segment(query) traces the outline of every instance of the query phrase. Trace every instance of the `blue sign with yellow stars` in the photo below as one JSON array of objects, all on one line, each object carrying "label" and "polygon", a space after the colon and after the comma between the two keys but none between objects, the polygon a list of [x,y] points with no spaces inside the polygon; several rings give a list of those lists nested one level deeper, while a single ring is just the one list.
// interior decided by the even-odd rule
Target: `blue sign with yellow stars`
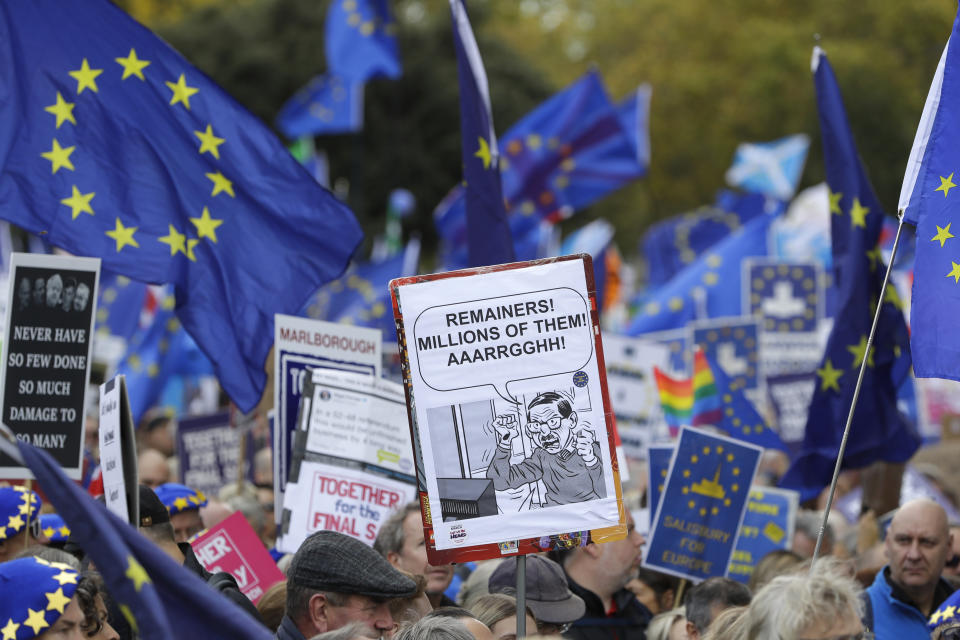
[{"label": "blue sign with yellow stars", "polygon": [[745,510],[750,487],[759,463],[762,448],[685,426],[681,431],[668,473],[665,488],[657,509],[643,563],[646,567],[699,582],[707,578],[726,575]]},{"label": "blue sign with yellow stars", "polygon": [[659,500],[665,485],[674,448],[671,444],[658,446],[653,445],[648,448],[647,458],[648,462],[648,485],[647,492],[648,498],[647,502],[651,520],[650,527],[652,528]]},{"label": "blue sign with yellow stars", "polygon": [[731,389],[748,392],[758,390],[763,385],[759,369],[760,355],[758,320],[752,317],[732,317],[715,320],[691,323],[692,344],[700,347],[711,362],[718,364],[729,379]]},{"label": "blue sign with yellow stars", "polygon": [[822,279],[820,266],[814,262],[775,263],[769,260],[754,259],[747,261],[745,268],[748,285],[745,289],[744,313],[762,318],[762,329],[767,332],[787,333],[816,331],[818,321],[822,316]]},{"label": "blue sign with yellow stars", "polygon": [[646,333],[639,335],[645,340],[652,341],[666,346],[670,352],[669,366],[673,375],[680,376],[685,376],[690,369],[691,365],[690,337],[686,328]]},{"label": "blue sign with yellow stars", "polygon": [[71,601],[78,585],[78,573],[68,565],[32,557],[27,557],[0,563],[0,630],[3,640],[25,640],[45,635],[54,636],[51,632]]},{"label": "blue sign with yellow stars", "polygon": [[787,549],[791,547],[794,524],[799,502],[799,494],[795,491],[765,487],[753,487],[750,492],[746,510],[733,556],[728,572],[728,577],[743,583],[748,583],[758,562],[767,554],[776,550]]}]

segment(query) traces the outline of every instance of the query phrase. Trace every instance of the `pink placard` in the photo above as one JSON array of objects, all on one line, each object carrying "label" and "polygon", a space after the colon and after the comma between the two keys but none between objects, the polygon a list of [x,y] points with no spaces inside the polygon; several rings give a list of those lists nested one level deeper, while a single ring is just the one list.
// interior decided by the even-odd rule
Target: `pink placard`
[{"label": "pink placard", "polygon": [[226,571],[235,577],[241,590],[255,605],[269,587],[285,578],[253,529],[240,512],[236,512],[198,537],[191,545],[201,565],[210,572]]}]

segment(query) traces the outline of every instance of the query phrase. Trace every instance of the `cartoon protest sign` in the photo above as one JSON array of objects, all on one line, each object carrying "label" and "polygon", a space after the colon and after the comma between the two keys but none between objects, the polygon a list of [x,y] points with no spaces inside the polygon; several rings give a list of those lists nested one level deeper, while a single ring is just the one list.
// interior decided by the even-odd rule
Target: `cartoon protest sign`
[{"label": "cartoon protest sign", "polygon": [[[100,265],[100,259],[14,253],[11,257],[6,329],[3,345],[3,383],[0,387],[3,422],[20,438],[47,451],[73,480],[81,477],[86,388],[89,378],[93,324]],[[0,453],[0,478],[32,478],[29,470]]]},{"label": "cartoon protest sign", "polygon": [[665,488],[660,499],[643,561],[644,566],[698,582],[710,577],[726,575],[745,510],[750,487],[757,469],[762,448],[694,428],[682,427],[672,459]]},{"label": "cartoon protest sign", "polygon": [[559,540],[571,532],[590,532],[594,540],[617,539],[626,533],[613,440],[612,412],[608,398],[589,255],[568,257],[393,280],[390,285],[398,320],[401,354],[408,368],[407,405],[417,462],[417,472],[429,559],[434,564],[543,550],[543,541]]},{"label": "cartoon protest sign", "polygon": [[751,488],[744,517],[734,553],[728,571],[728,577],[743,583],[748,583],[758,562],[771,551],[790,548],[799,501],[799,493],[789,490],[758,486]]}]

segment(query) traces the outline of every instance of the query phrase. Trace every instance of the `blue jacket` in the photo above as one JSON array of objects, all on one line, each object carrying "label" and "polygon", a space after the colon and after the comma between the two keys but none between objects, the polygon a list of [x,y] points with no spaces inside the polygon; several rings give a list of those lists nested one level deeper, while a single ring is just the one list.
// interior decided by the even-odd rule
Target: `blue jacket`
[{"label": "blue jacket", "polygon": [[[876,640],[928,640],[930,636],[927,627],[927,616],[913,605],[895,596],[893,587],[888,580],[889,569],[886,565],[877,575],[873,583],[866,591],[872,611],[872,621],[866,620],[867,626],[876,633]],[[946,589],[946,594],[950,593],[949,586],[941,579],[937,587],[938,595]],[[934,607],[939,603],[935,602]]]},{"label": "blue jacket", "polygon": [[282,619],[280,627],[277,629],[276,640],[305,640],[305,638],[290,618],[285,615]]}]

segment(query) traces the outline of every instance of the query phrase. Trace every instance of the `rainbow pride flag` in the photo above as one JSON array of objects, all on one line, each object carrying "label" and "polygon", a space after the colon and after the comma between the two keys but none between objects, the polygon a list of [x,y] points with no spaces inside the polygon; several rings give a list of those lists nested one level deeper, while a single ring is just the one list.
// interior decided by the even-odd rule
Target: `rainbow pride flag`
[{"label": "rainbow pride flag", "polygon": [[660,395],[662,411],[672,436],[675,435],[681,426],[716,425],[723,420],[720,399],[713,374],[702,350],[697,350],[695,353],[693,377],[684,379],[675,379],[654,367],[654,372]]}]

